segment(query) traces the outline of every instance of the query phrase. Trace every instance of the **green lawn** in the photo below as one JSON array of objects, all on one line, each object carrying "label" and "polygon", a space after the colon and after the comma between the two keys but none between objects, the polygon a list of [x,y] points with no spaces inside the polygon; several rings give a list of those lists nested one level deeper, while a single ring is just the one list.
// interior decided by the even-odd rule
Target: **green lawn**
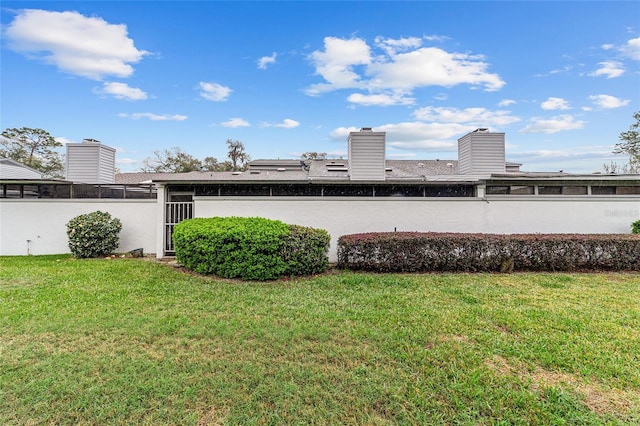
[{"label": "green lawn", "polygon": [[526,424],[640,424],[640,274],[469,274],[384,275],[338,272],[312,278],[258,283],[237,282],[189,275],[167,265],[138,259],[78,260],[61,256],[0,258],[0,425],[51,424],[419,424]]}]

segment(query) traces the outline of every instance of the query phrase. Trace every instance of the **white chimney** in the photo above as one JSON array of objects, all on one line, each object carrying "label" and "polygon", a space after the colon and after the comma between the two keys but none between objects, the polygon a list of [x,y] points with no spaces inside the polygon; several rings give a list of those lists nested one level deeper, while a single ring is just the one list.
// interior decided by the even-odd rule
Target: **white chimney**
[{"label": "white chimney", "polygon": [[82,143],[68,143],[66,146],[66,180],[80,183],[99,184],[110,184],[115,182],[115,149],[102,144],[98,141],[94,139],[84,139]]},{"label": "white chimney", "polygon": [[505,172],[505,134],[491,132],[485,128],[479,128],[458,139],[458,170],[460,174],[484,175],[488,174]]},{"label": "white chimney", "polygon": [[357,132],[350,132],[348,142],[348,165],[350,180],[375,181],[385,181],[385,154],[386,132],[373,132],[371,128],[366,127]]}]

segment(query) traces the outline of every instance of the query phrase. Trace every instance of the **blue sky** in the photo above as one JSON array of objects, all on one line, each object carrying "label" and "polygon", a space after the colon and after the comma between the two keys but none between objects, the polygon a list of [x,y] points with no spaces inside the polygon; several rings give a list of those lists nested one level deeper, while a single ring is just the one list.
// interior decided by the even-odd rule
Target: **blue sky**
[{"label": "blue sky", "polygon": [[507,160],[523,163],[523,170],[592,173],[613,160],[624,164],[625,158],[610,154],[620,133],[629,129],[634,111],[640,110],[640,1],[488,2],[278,1],[250,2],[96,1],[57,2],[3,1],[1,5],[1,129],[26,126],[45,129],[62,142],[77,142],[90,137],[117,149],[117,166],[123,171],[136,171],[153,151],[177,147],[198,158],[212,156],[225,160],[227,139],[241,140],[252,158],[297,158],[306,151],[328,152],[331,156],[345,156],[348,131],[368,127],[387,132],[387,159],[456,159],[457,139],[478,126],[506,133]]}]

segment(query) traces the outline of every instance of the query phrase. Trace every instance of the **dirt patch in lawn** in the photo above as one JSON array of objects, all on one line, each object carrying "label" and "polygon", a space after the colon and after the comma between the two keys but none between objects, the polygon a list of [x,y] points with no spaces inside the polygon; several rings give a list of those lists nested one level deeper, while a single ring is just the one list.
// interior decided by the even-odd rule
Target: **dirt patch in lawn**
[{"label": "dirt patch in lawn", "polygon": [[635,410],[640,410],[640,395],[635,391],[612,388],[601,383],[583,377],[579,375],[552,371],[537,366],[532,370],[527,368],[524,364],[508,361],[503,357],[496,355],[485,360],[484,365],[490,370],[501,376],[518,376],[531,383],[531,389],[539,394],[546,388],[554,387],[561,388],[580,395],[583,403],[588,409],[598,414],[628,414]]}]

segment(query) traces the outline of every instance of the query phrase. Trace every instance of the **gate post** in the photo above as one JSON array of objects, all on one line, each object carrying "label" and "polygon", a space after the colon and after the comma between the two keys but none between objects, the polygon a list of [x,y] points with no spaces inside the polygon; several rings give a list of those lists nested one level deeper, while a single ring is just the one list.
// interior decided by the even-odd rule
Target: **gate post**
[{"label": "gate post", "polygon": [[156,259],[162,259],[165,254],[164,248],[165,244],[164,237],[165,239],[165,214],[166,186],[161,184],[156,184],[157,191],[156,222]]}]

